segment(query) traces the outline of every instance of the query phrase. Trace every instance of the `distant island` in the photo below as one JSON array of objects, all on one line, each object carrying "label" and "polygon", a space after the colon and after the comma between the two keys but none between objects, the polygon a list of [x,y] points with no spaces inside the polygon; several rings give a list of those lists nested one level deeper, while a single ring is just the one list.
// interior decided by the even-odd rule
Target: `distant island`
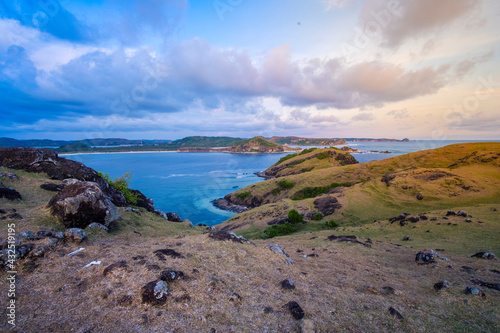
[{"label": "distant island", "polygon": [[410,139],[406,138],[402,139],[403,140],[396,139],[378,138],[380,139],[372,138],[347,138],[344,140],[352,142],[410,142]]},{"label": "distant island", "polygon": [[268,139],[271,141],[283,145],[311,146],[316,146],[341,145],[346,144],[346,140],[341,138],[334,139],[326,138],[309,138],[290,136],[284,137],[274,136]]}]

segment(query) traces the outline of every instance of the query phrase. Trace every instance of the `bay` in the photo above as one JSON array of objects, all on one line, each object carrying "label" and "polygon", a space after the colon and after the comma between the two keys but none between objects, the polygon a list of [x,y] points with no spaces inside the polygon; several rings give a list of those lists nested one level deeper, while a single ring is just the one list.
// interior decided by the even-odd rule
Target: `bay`
[{"label": "bay", "polygon": [[[63,157],[81,162],[97,171],[107,173],[113,178],[120,177],[126,172],[132,172],[131,188],[138,189],[153,200],[156,208],[166,212],[174,212],[196,224],[217,225],[235,215],[235,213],[220,210],[214,207],[211,202],[239,189],[264,180],[254,174],[268,168],[286,154],[240,154],[218,153],[181,153],[173,152],[161,153],[130,153],[84,154],[67,155]],[[362,152],[351,154],[361,163],[377,160],[421,150],[437,148],[455,143],[480,141],[429,141],[419,140],[408,142],[348,142],[347,146],[358,149]],[[375,150],[392,152],[390,153],[371,153]]]}]

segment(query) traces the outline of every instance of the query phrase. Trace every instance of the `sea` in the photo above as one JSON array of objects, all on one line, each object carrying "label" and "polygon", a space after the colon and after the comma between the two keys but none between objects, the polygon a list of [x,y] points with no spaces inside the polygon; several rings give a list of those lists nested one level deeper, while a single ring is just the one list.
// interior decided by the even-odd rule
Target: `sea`
[{"label": "sea", "polygon": [[[155,207],[165,212],[175,212],[183,219],[188,219],[194,224],[217,225],[232,217],[236,213],[221,210],[213,206],[212,201],[237,190],[264,180],[263,178],[256,176],[255,172],[263,171],[275,163],[286,154],[243,154],[219,153],[142,152],[140,153],[113,153],[60,155],[66,158],[81,162],[97,171],[107,173],[113,178],[118,178],[128,172],[132,174],[130,181],[130,187],[139,190],[154,201]],[[357,149],[361,152],[351,154],[361,163],[388,158],[417,151],[437,148],[456,143],[481,141],[456,141],[446,140],[436,141],[419,140],[407,142],[347,142],[346,146]],[[378,153],[373,151],[388,151],[391,153]]]}]

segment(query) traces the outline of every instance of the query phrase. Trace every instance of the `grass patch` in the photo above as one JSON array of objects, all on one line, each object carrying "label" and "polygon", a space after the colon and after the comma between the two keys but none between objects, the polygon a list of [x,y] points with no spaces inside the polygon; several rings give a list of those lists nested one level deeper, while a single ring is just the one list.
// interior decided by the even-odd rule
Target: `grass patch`
[{"label": "grass patch", "polygon": [[317,197],[318,195],[323,194],[327,192],[331,189],[342,186],[344,187],[348,187],[352,186],[351,184],[347,183],[338,183],[334,182],[327,186],[315,187],[306,187],[296,192],[292,197],[293,200],[302,200],[304,199]]},{"label": "grass patch", "polygon": [[325,227],[328,229],[334,229],[339,227],[339,224],[336,222],[332,220],[330,221],[326,221],[325,223]]},{"label": "grass patch", "polygon": [[251,192],[242,192],[240,193],[235,193],[235,197],[240,200],[243,201],[248,198],[251,198],[252,196]]}]

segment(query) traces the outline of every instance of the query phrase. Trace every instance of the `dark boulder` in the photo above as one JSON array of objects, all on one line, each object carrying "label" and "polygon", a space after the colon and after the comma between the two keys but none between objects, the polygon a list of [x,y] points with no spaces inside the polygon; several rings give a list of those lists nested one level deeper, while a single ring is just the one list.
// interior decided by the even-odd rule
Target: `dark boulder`
[{"label": "dark boulder", "polygon": [[25,244],[17,246],[15,248],[16,253],[19,257],[19,259],[22,259],[26,257],[33,249],[34,248],[34,244],[30,243],[29,244]]},{"label": "dark boulder", "polygon": [[11,188],[7,187],[0,187],[0,198],[5,198],[12,201],[15,200],[21,200],[22,198],[21,194],[15,190]]},{"label": "dark boulder", "polygon": [[176,280],[184,279],[185,276],[183,272],[181,271],[170,270],[166,270],[161,272],[159,278],[164,281],[169,282]]},{"label": "dark boulder", "polygon": [[418,200],[422,200],[423,198],[423,194],[419,192],[416,197],[417,199]]},{"label": "dark boulder", "polygon": [[156,280],[151,282],[150,282],[141,288],[142,303],[147,303],[153,305],[161,305],[165,304],[168,296],[169,292],[168,286],[166,282],[162,280]]},{"label": "dark boulder", "polygon": [[294,319],[299,320],[303,318],[304,318],[305,314],[303,310],[300,306],[296,301],[292,301],[282,306],[285,308],[287,308],[294,318]]},{"label": "dark boulder", "polygon": [[13,214],[9,214],[0,218],[0,220],[13,219],[23,219],[23,218],[20,214],[16,213],[11,213]]},{"label": "dark boulder", "polygon": [[419,221],[420,219],[420,218],[416,216],[412,216],[408,218],[409,221],[413,223],[415,223]]},{"label": "dark boulder", "polygon": [[215,231],[217,232],[210,233],[209,236],[210,238],[221,241],[225,241],[227,240],[240,243],[249,243],[249,241],[245,238],[241,236],[237,235],[233,232],[221,231]]},{"label": "dark boulder", "polygon": [[109,232],[109,228],[100,223],[95,222],[91,222],[86,228],[88,230],[102,230],[106,232]]},{"label": "dark boulder", "polygon": [[153,200],[145,196],[141,191],[137,190],[131,190],[132,193],[137,196],[137,202],[135,205],[139,207],[145,208],[146,210],[150,212],[154,212],[155,210],[154,204]]},{"label": "dark boulder", "polygon": [[392,183],[392,179],[393,181],[396,177],[395,173],[391,172],[384,174],[381,180],[383,182],[385,182],[387,187],[389,187]]},{"label": "dark boulder", "polygon": [[75,227],[84,228],[94,221],[108,226],[113,222],[120,218],[117,208],[104,194],[96,183],[88,182],[78,182],[67,186],[50,200],[47,207],[51,209],[52,215],[57,216],[63,223],[66,227],[70,228]]},{"label": "dark boulder", "polygon": [[494,253],[483,252],[479,252],[475,254],[470,257],[476,257],[478,258],[491,260],[492,259],[496,259],[496,257]]},{"label": "dark boulder", "polygon": [[463,217],[467,217],[467,213],[463,210],[461,210],[455,215]]},{"label": "dark boulder", "polygon": [[403,320],[404,318],[401,314],[401,313],[391,306],[388,310],[390,315],[400,320]]},{"label": "dark boulder", "polygon": [[281,282],[281,287],[284,289],[288,290],[292,290],[296,288],[294,281],[290,279],[286,279],[282,281]]},{"label": "dark boulder", "polygon": [[167,213],[167,217],[168,221],[175,222],[182,222],[182,220],[178,214],[172,212],[168,212],[170,213]]},{"label": "dark boulder", "polygon": [[230,200],[230,194],[225,196],[227,197],[217,199],[212,201],[212,203],[215,207],[220,209],[223,210],[232,211],[237,213],[241,213],[246,211],[249,209],[246,207],[241,205],[233,204]]},{"label": "dark boulder", "polygon": [[41,188],[48,191],[57,192],[61,191],[65,186],[64,184],[46,183],[41,185],[40,184],[40,189]]},{"label": "dark boulder", "polygon": [[314,203],[315,208],[325,216],[333,214],[335,210],[340,208],[343,206],[338,202],[337,198],[329,196],[324,196],[315,200]]},{"label": "dark boulder", "polygon": [[44,239],[42,238],[52,237],[53,235],[54,234],[50,231],[38,231],[37,234],[37,238]]},{"label": "dark boulder", "polygon": [[449,289],[450,287],[450,286],[448,282],[449,281],[443,280],[434,284],[434,286],[433,286],[436,291],[440,291],[444,289]]},{"label": "dark boulder", "polygon": [[183,258],[185,257],[181,254],[172,249],[160,249],[153,252],[160,260],[165,261],[166,256],[169,256],[173,258]]},{"label": "dark boulder", "polygon": [[126,261],[119,261],[117,262],[112,264],[108,266],[104,269],[103,274],[105,276],[107,276],[117,270],[123,270],[123,269],[127,270],[129,266],[128,265]]},{"label": "dark boulder", "polygon": [[456,214],[453,210],[449,210],[446,212],[446,216],[455,216]]},{"label": "dark boulder", "polygon": [[267,225],[279,225],[287,223],[288,223],[291,221],[287,218],[289,217],[281,217],[272,220],[267,223]]}]

